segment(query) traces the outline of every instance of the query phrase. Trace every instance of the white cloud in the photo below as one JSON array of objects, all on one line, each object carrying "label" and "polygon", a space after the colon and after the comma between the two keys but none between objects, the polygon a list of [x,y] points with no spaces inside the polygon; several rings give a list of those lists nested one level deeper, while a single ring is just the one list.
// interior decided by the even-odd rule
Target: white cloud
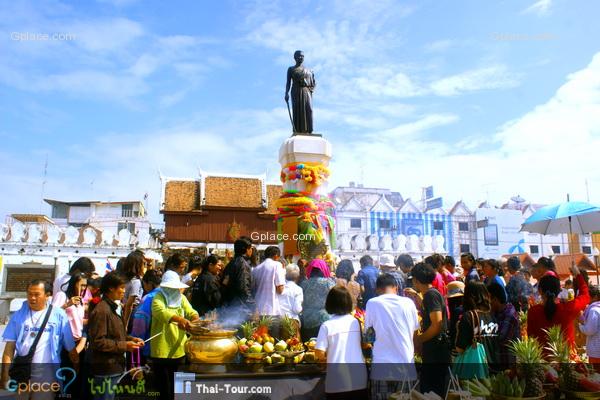
[{"label": "white cloud", "polygon": [[447,39],[441,39],[443,40],[439,40],[432,42],[431,42],[425,45],[424,48],[425,51],[430,53],[441,52],[445,51],[451,48],[452,47],[456,46],[456,42],[455,40]]},{"label": "white cloud", "polygon": [[82,97],[96,97],[104,99],[113,99],[116,97],[123,101],[143,94],[148,91],[148,87],[144,82],[127,75],[119,75],[90,70],[81,70],[73,72],[53,75],[38,80],[36,89],[48,91],[60,91]]},{"label": "white cloud", "polygon": [[494,89],[504,89],[518,86],[520,80],[518,75],[509,71],[504,65],[495,65],[493,66],[485,67],[468,71],[455,75],[443,78],[433,82],[429,85],[434,94],[441,96],[453,96],[469,92]]},{"label": "white cloud", "polygon": [[405,196],[418,194],[423,182],[431,182],[450,202],[463,198],[472,205],[485,198],[484,192],[489,191],[491,204],[501,204],[518,192],[529,201],[550,203],[564,201],[566,193],[570,193],[572,199],[586,200],[584,180],[589,180],[591,202],[600,203],[600,171],[597,167],[597,153],[600,148],[600,53],[597,53],[586,68],[569,75],[564,83],[549,100],[514,120],[501,125],[494,135],[479,134],[476,140],[466,138],[454,145],[424,139],[419,133],[429,125],[435,126],[435,118],[429,117],[429,124],[423,119],[401,126],[401,132],[418,133],[401,136],[396,141],[355,140],[334,144],[333,186],[355,180],[358,172],[357,156],[365,161],[365,185],[401,190]]},{"label": "white cloud", "polygon": [[456,115],[450,114],[433,114],[431,115],[427,115],[415,121],[409,123],[405,123],[384,131],[374,133],[373,136],[382,139],[399,139],[399,138],[418,134],[432,129],[438,127],[443,126],[457,122],[460,118]]},{"label": "white cloud", "polygon": [[382,96],[391,97],[412,97],[421,95],[425,93],[423,89],[418,86],[408,75],[402,72],[396,72],[397,66],[389,65],[370,68],[359,72],[359,76],[355,78],[352,84],[354,86],[363,93],[378,97]]},{"label": "white cloud", "polygon": [[522,11],[521,14],[534,14],[538,16],[544,16],[548,14],[552,5],[552,0],[537,0],[536,2]]},{"label": "white cloud", "polygon": [[125,18],[113,18],[109,19],[90,20],[79,22],[75,22],[67,26],[67,32],[75,35],[74,43],[89,52],[104,52],[117,51],[125,48],[129,46],[144,35],[144,29],[139,23]]},{"label": "white cloud", "polygon": [[[48,9],[23,5],[14,9],[11,19],[0,18],[3,28],[17,32],[58,33],[71,35],[72,40],[28,41],[11,40],[10,34],[0,35],[0,45],[5,53],[0,59],[0,83],[29,92],[54,92],[88,100],[112,101],[135,109],[144,108],[155,91],[177,92],[180,100],[195,87],[201,83],[204,76],[214,69],[229,67],[226,61],[221,55],[213,55],[206,48],[217,43],[216,39],[186,35],[161,36],[148,31],[141,23],[128,18],[120,17],[112,18],[83,16],[68,8]],[[174,104],[178,99],[171,97],[155,104]],[[165,78],[155,79],[157,71],[165,72]]]}]

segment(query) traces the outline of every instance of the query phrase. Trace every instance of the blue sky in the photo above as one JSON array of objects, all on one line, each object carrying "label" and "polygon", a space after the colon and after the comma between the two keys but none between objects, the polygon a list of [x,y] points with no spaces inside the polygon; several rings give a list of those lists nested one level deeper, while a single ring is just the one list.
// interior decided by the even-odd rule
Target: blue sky
[{"label": "blue sky", "polygon": [[[600,172],[596,161],[600,147],[600,31],[600,3],[580,0],[480,1],[224,1],[220,2],[105,0],[94,2],[0,1],[0,175],[4,194],[0,200],[0,214],[47,211],[40,203],[45,159],[48,163],[44,197],[68,200],[136,200],[147,194],[153,221],[159,221],[160,184],[157,171],[169,177],[195,177],[199,171],[257,174],[267,172],[271,182],[278,182],[278,146],[291,132],[283,98],[286,70],[296,49],[305,50],[305,63],[315,71],[318,86],[314,96],[316,130],[333,143],[331,188],[353,181],[400,191],[404,197],[419,197],[422,186],[433,185],[449,206],[461,198],[473,207],[483,199],[499,205],[516,194],[536,203],[561,202],[569,192],[572,198],[586,200],[586,178],[591,202],[600,203]],[[70,40],[26,40],[23,34],[71,35]]]}]

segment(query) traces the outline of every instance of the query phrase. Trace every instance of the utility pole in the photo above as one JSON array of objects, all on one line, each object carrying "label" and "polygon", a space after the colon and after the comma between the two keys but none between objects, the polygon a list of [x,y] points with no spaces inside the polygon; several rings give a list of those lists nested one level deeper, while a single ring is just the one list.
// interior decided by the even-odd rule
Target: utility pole
[{"label": "utility pole", "polygon": [[586,193],[587,202],[589,203],[590,202],[589,187],[588,183],[588,179],[586,177],[585,181]]},{"label": "utility pole", "polygon": [[43,200],[45,192],[45,186],[47,182],[47,178],[48,158],[48,153],[46,153],[46,156],[44,166],[43,176],[41,193],[40,204],[40,209],[39,213],[42,214],[43,202]]}]

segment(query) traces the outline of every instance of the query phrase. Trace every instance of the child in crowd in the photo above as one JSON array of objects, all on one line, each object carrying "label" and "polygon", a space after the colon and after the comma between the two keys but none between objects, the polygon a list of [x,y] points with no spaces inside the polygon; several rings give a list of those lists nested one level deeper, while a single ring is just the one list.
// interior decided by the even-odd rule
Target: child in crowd
[{"label": "child in crowd", "polygon": [[574,299],[575,295],[574,287],[573,286],[573,282],[571,279],[567,279],[564,283],[564,285],[561,291],[558,296],[559,300],[562,302],[570,301]]},{"label": "child in crowd", "polygon": [[352,297],[345,287],[335,286],[328,293],[325,306],[327,312],[332,316],[330,320],[323,322],[319,330],[315,352],[318,359],[327,361],[327,368],[325,390],[327,399],[364,399],[368,398],[367,385],[367,372],[361,346],[361,328],[359,322],[351,315],[352,309]]}]

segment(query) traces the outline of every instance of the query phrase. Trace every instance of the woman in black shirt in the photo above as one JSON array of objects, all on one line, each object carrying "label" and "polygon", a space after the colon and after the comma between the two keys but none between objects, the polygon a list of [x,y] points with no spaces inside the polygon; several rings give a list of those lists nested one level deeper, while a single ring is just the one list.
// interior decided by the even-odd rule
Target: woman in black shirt
[{"label": "woman in black shirt", "polygon": [[444,399],[448,380],[448,369],[451,359],[448,331],[448,320],[446,302],[440,292],[431,286],[437,273],[433,267],[425,263],[418,263],[412,270],[413,281],[415,289],[422,294],[421,315],[422,319],[421,332],[415,337],[416,344],[422,344],[422,367],[420,380],[422,393],[433,391]]},{"label": "woman in black shirt", "polygon": [[222,302],[219,280],[218,276],[220,271],[224,267],[222,262],[216,255],[210,255],[205,260],[203,267],[202,272],[194,282],[192,289],[191,305],[201,316],[221,306]]},{"label": "woman in black shirt", "polygon": [[458,353],[462,353],[477,340],[485,346],[487,361],[490,366],[494,366],[497,361],[496,356],[499,350],[498,345],[498,325],[494,320],[491,314],[491,307],[489,297],[489,293],[486,286],[483,282],[471,281],[465,286],[464,297],[464,310],[463,315],[459,322],[457,327],[456,350]]}]

